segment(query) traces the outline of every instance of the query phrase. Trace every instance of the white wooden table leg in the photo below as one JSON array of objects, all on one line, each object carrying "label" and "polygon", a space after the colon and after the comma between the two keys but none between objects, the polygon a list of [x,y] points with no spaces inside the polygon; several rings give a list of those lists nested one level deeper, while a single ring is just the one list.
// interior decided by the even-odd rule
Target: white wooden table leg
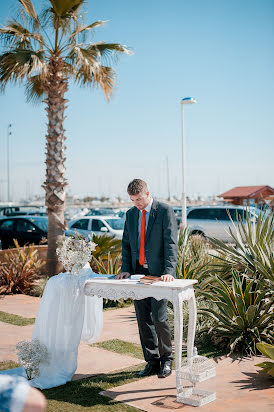
[{"label": "white wooden table leg", "polygon": [[182,387],[180,378],[178,373],[181,368],[182,352],[183,329],[183,321],[182,298],[182,294],[181,293],[177,294],[174,294],[173,304],[174,312],[174,336],[175,356],[175,360],[176,380],[176,384],[177,394],[182,393]]},{"label": "white wooden table leg", "polygon": [[193,288],[193,293],[192,297],[188,300],[189,310],[189,320],[188,327],[187,348],[187,356],[189,360],[190,360],[193,355],[194,347],[194,343],[196,327],[197,317],[197,313],[195,295],[194,290]]}]

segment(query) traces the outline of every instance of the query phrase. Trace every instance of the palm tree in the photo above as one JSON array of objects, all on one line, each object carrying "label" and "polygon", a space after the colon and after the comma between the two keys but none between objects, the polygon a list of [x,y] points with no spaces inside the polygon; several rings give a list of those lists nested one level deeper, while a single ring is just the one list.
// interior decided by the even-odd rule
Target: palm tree
[{"label": "palm tree", "polygon": [[43,186],[46,192],[45,201],[48,212],[48,244],[47,267],[49,274],[58,274],[58,263],[56,253],[57,242],[63,239],[66,223],[64,219],[65,195],[66,180],[64,176],[65,170],[65,154],[64,115],[67,100],[64,96],[68,89],[68,83],[71,78],[78,84],[82,86],[88,85],[101,87],[108,101],[114,85],[115,73],[110,66],[111,61],[122,53],[130,54],[129,49],[122,45],[115,43],[96,42],[96,43],[87,42],[87,35],[96,28],[103,25],[105,21],[97,21],[86,26],[80,13],[84,0],[45,0],[45,9],[38,15],[31,0],[19,0],[19,13],[17,18],[10,19],[4,27],[0,29],[0,34],[5,50],[0,56],[0,86],[3,91],[8,82],[19,83],[25,83],[27,101],[35,102],[42,100],[46,105],[48,120],[46,140],[46,178]]}]

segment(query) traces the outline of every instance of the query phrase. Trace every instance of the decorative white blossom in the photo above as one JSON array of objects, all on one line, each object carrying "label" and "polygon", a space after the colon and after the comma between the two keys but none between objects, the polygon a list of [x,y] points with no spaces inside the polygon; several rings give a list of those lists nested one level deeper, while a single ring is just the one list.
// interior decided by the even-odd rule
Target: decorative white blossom
[{"label": "decorative white blossom", "polygon": [[89,240],[84,236],[77,232],[73,236],[67,237],[59,248],[57,248],[56,252],[58,256],[58,260],[63,264],[64,268],[68,271],[72,271],[73,274],[78,274],[85,265],[86,263],[90,261],[92,256],[92,252],[96,249],[97,244]]},{"label": "decorative white blossom", "polygon": [[39,368],[40,364],[49,364],[50,356],[47,348],[44,344],[40,343],[38,339],[35,339],[31,341],[21,341],[16,344],[17,354],[19,363],[25,368],[27,376],[29,380],[39,376]]}]

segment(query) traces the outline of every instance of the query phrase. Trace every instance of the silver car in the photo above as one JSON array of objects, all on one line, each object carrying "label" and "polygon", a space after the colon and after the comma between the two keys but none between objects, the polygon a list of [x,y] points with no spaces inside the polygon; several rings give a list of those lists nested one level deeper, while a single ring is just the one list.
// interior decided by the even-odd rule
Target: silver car
[{"label": "silver car", "polygon": [[112,235],[119,239],[122,239],[125,221],[119,217],[115,216],[84,216],[77,219],[74,219],[68,222],[68,228],[72,231],[76,231],[84,235],[93,235],[91,234],[101,235],[105,234]]},{"label": "silver car", "polygon": [[261,210],[254,207],[250,207],[233,205],[221,205],[219,206],[200,206],[190,207],[187,212],[187,226],[192,234],[199,234],[206,237],[213,237],[226,242],[232,241],[229,231],[229,227],[235,234],[235,229],[233,224],[230,219],[229,214],[235,225],[237,222],[237,215],[244,218],[247,210],[250,214],[251,220],[255,222]]}]

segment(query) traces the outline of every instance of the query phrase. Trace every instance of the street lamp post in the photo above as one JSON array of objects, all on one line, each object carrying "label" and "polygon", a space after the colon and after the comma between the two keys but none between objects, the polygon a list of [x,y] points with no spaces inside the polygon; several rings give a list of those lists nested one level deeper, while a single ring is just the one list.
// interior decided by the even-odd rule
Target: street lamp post
[{"label": "street lamp post", "polygon": [[9,137],[11,136],[12,132],[11,130],[12,124],[9,124],[7,130],[7,194],[8,202],[10,202],[10,168],[9,151]]},{"label": "street lamp post", "polygon": [[186,97],[181,100],[181,120],[182,140],[182,228],[186,228],[187,223],[186,222],[186,198],[185,179],[185,159],[184,128],[184,105],[187,104],[192,104],[197,103],[195,99],[191,97]]}]

